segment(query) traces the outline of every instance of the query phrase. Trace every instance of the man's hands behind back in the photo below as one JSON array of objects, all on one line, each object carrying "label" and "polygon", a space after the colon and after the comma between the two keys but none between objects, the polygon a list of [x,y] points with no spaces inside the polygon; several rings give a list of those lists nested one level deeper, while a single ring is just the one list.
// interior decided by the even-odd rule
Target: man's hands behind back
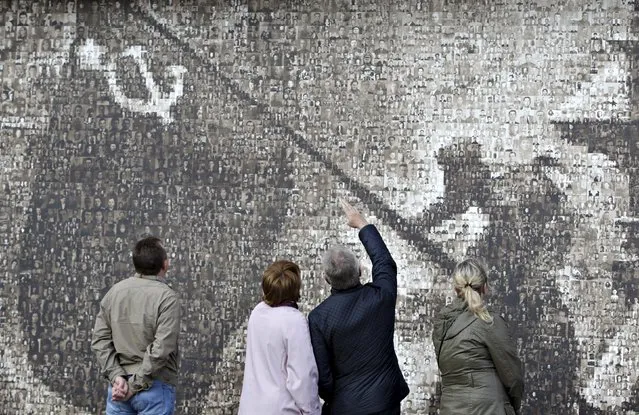
[{"label": "man's hands behind back", "polygon": [[133,393],[130,391],[127,380],[123,376],[118,376],[113,383],[112,388],[112,401],[127,401],[132,397]]}]

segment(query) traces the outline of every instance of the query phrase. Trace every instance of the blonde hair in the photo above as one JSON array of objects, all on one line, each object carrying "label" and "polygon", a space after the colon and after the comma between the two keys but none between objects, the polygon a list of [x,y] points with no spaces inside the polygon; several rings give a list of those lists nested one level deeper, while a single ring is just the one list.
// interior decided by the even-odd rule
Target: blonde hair
[{"label": "blonde hair", "polygon": [[298,302],[300,297],[301,281],[300,270],[297,264],[290,261],[280,260],[272,264],[264,271],[262,281],[263,298],[264,302],[270,306],[277,306],[287,301]]},{"label": "blonde hair", "polygon": [[484,267],[480,261],[471,257],[457,264],[453,272],[453,281],[454,287],[459,296],[468,304],[468,309],[478,317],[483,320],[490,323],[494,320],[486,308],[480,291],[487,283],[487,273]]}]

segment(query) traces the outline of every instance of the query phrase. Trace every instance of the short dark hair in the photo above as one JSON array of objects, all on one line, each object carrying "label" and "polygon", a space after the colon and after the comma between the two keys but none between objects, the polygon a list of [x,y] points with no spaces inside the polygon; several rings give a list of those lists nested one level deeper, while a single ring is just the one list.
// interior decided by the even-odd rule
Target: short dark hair
[{"label": "short dark hair", "polygon": [[164,262],[167,258],[166,250],[162,246],[160,238],[154,237],[147,237],[137,242],[132,253],[132,259],[136,272],[143,275],[158,275],[162,269]]},{"label": "short dark hair", "polygon": [[297,264],[286,260],[279,260],[272,264],[264,271],[262,281],[263,298],[264,302],[270,306],[278,306],[287,301],[298,302],[300,297],[301,281],[300,270]]}]

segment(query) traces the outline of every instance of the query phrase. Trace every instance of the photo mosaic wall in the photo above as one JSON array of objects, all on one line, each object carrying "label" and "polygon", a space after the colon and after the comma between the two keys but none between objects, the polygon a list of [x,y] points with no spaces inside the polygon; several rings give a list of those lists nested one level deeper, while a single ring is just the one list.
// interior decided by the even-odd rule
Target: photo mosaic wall
[{"label": "photo mosaic wall", "polygon": [[133,274],[129,253],[134,241],[149,233],[163,238],[171,258],[170,281],[182,297],[181,370],[178,403],[181,414],[235,414],[241,389],[246,323],[250,310],[259,300],[260,273],[275,257],[298,261],[303,271],[302,311],[308,312],[330,293],[321,273],[319,257],[330,243],[346,243],[363,255],[355,233],[347,229],[336,201],[343,196],[353,201],[379,227],[400,267],[396,341],[400,363],[411,389],[403,414],[437,413],[437,367],[430,338],[433,316],[453,295],[448,277],[453,263],[469,255],[483,257],[489,266],[492,309],[507,318],[525,367],[526,387],[523,414],[626,414],[639,412],[638,270],[639,252],[639,5],[636,0],[470,1],[457,0],[171,1],[0,1],[0,44],[2,88],[0,146],[0,414],[74,414],[103,412],[106,387],[90,349],[91,332],[99,301],[112,284]]}]

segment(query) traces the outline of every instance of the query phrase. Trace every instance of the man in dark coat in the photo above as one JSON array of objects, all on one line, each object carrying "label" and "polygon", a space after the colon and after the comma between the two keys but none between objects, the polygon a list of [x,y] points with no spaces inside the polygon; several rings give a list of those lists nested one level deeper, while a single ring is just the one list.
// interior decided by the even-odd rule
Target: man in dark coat
[{"label": "man in dark coat", "polygon": [[363,285],[360,281],[361,272],[359,262],[353,252],[343,247],[333,247],[324,255],[323,264],[326,280],[332,286],[331,295],[309,314],[309,323],[312,343],[319,373],[319,394],[325,402],[322,414],[400,414],[400,403],[409,394],[409,389],[400,369],[393,344],[397,287],[397,270],[395,262],[375,226],[368,223],[358,211],[346,202],[341,202],[350,226],[359,230],[359,236],[373,264],[372,273],[373,282]]}]

